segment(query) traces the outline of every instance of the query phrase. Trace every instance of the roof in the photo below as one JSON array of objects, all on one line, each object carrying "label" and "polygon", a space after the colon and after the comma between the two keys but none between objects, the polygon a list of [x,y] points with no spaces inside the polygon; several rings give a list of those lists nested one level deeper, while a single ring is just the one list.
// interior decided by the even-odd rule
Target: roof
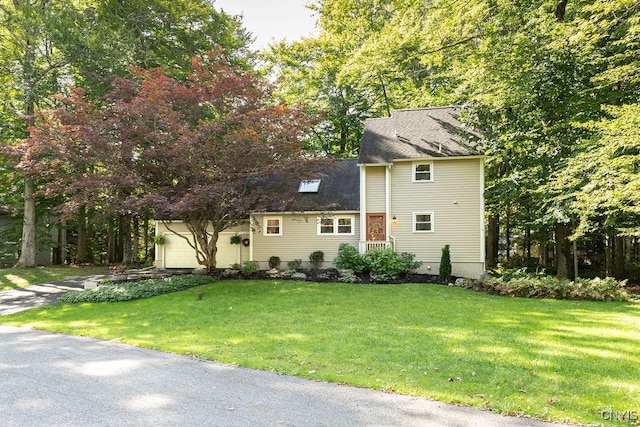
[{"label": "roof", "polygon": [[388,164],[399,159],[407,159],[473,156],[482,154],[477,143],[480,134],[471,129],[466,128],[459,120],[461,109],[456,107],[438,107],[436,108],[397,110],[393,112],[391,117],[366,119],[359,159],[359,164]]},{"label": "roof", "polygon": [[[359,210],[360,194],[360,189],[358,159],[344,159],[337,160],[331,165],[324,168],[314,175],[306,178],[309,179],[321,179],[317,192],[296,193],[295,209],[302,210],[324,210],[347,211]],[[299,182],[294,183],[297,191]]]}]

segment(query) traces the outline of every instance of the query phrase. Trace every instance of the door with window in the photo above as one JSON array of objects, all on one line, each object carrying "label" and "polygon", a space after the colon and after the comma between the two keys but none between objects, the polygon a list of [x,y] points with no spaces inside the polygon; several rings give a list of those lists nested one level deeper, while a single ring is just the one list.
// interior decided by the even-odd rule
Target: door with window
[{"label": "door with window", "polygon": [[367,241],[386,241],[386,228],[385,213],[368,213],[367,216]]}]

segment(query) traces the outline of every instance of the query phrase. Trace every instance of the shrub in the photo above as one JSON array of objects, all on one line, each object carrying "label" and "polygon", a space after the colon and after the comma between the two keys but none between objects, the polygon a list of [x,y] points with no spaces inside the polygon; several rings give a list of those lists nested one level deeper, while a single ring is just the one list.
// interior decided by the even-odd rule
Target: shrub
[{"label": "shrub", "polygon": [[141,281],[107,285],[100,285],[97,289],[93,289],[69,292],[61,296],[59,301],[63,303],[78,303],[119,302],[151,297],[163,294],[180,291],[186,289],[211,283],[213,280],[210,276],[200,275],[183,275],[160,279],[149,279]]},{"label": "shrub", "polygon": [[500,277],[490,277],[478,282],[472,283],[466,286],[482,292],[499,295],[529,298],[542,298],[609,301],[623,301],[630,299],[625,289],[626,281],[619,282],[613,278],[578,279],[574,281],[566,280],[559,280],[552,276],[523,273],[522,269]]},{"label": "shrub", "polygon": [[422,263],[415,260],[415,254],[401,253],[394,252],[392,248],[386,248],[382,250],[378,249],[370,250],[366,254],[370,261],[370,276],[372,281],[378,283],[386,283],[396,280],[401,276],[419,267]]},{"label": "shrub", "polygon": [[295,271],[301,269],[302,265],[302,260],[300,259],[295,259],[291,261],[289,261],[287,262],[287,266],[289,270],[291,270]]},{"label": "shrub", "polygon": [[355,275],[353,270],[348,269],[344,269],[339,271],[339,276],[338,281],[345,283],[357,283],[361,281],[361,279],[356,275]]},{"label": "shrub", "polygon": [[256,261],[244,261],[242,264],[242,270],[241,268],[242,273],[246,276],[250,276],[254,274],[258,271],[259,267],[259,263]]},{"label": "shrub", "polygon": [[450,248],[448,244],[442,248],[442,253],[440,262],[439,273],[442,279],[447,279],[451,277],[452,270],[450,254]]},{"label": "shrub", "polygon": [[322,251],[314,251],[309,255],[309,259],[313,268],[320,268],[324,260],[324,252]]},{"label": "shrub", "polygon": [[271,269],[277,268],[280,266],[281,262],[281,261],[280,257],[276,256],[271,256],[268,262]]},{"label": "shrub", "polygon": [[351,270],[356,273],[361,273],[370,269],[369,258],[362,254],[360,254],[357,248],[346,243],[343,243],[339,245],[338,253],[333,262],[338,269]]}]

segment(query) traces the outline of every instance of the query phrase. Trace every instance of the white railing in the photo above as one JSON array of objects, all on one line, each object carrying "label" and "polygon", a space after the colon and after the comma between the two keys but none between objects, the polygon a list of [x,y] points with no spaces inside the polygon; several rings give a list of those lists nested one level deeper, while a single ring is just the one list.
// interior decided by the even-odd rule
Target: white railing
[{"label": "white railing", "polygon": [[392,242],[388,241],[362,241],[359,243],[359,247],[360,253],[363,253],[373,249],[384,249],[389,247],[393,248]]}]

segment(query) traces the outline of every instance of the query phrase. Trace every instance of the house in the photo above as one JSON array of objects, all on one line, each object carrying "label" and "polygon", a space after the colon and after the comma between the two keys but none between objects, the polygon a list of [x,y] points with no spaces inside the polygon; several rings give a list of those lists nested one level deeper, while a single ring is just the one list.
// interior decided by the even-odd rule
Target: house
[{"label": "house", "polygon": [[[292,212],[253,212],[245,225],[221,233],[218,246],[218,266],[225,267],[247,260],[259,261],[261,268],[267,268],[270,256],[278,256],[284,263],[297,259],[308,261],[309,254],[315,251],[324,251],[326,267],[330,266],[341,243],[351,244],[363,252],[373,248],[392,247],[396,252],[412,252],[423,264],[418,271],[438,275],[442,247],[448,244],[451,252],[452,272],[455,276],[478,277],[483,273],[485,256],[484,191],[484,157],[474,142],[479,136],[459,122],[460,109],[451,107],[394,111],[391,117],[366,120],[359,159],[338,160],[336,168],[328,169],[322,177],[301,182],[298,189],[300,205],[306,207]],[[156,234],[165,234],[165,244],[156,249],[156,266],[161,267],[198,267],[193,251],[185,240],[169,233],[162,223],[157,223]],[[230,237],[239,234],[248,246],[230,244]],[[179,222],[171,227],[187,236],[189,232]]]}]

